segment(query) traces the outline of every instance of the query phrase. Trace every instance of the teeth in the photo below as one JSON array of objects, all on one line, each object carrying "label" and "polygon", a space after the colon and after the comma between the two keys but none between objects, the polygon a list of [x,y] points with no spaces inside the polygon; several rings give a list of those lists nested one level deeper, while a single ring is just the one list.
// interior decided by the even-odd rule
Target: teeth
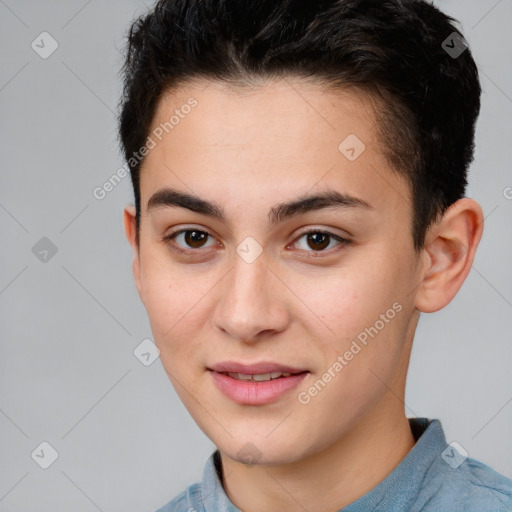
[{"label": "teeth", "polygon": [[252,380],[251,376],[238,373],[229,373],[228,375],[236,379],[243,380]]},{"label": "teeth", "polygon": [[272,379],[276,379],[282,377],[287,377],[291,375],[291,373],[274,372],[263,374],[258,374],[252,375],[237,373],[227,372],[227,375],[234,379],[241,380],[252,380],[258,382],[263,381],[267,381]]},{"label": "teeth", "polygon": [[265,373],[267,374],[256,374],[252,376],[253,380],[258,381],[266,381],[271,380],[271,376],[270,373]]}]

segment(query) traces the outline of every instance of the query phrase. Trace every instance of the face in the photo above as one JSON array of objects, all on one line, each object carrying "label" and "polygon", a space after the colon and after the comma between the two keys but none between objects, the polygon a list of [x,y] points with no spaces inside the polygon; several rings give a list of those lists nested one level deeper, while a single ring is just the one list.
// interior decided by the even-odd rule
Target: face
[{"label": "face", "polygon": [[[389,403],[389,388],[399,394],[404,384],[410,345],[417,320],[413,291],[418,277],[418,257],[414,250],[410,227],[412,214],[409,188],[391,168],[376,133],[373,105],[361,91],[330,92],[318,85],[284,79],[244,91],[218,83],[191,83],[167,94],[158,105],[150,134],[154,141],[142,167],[140,251],[133,262],[136,284],[146,309],[163,365],[176,391],[199,426],[225,455],[240,461],[257,458],[261,464],[292,463],[329,447],[343,438],[364,421],[404,409],[399,400]],[[221,374],[225,362],[256,365],[236,371],[248,375],[290,370],[284,373],[302,373],[261,382]]]}]

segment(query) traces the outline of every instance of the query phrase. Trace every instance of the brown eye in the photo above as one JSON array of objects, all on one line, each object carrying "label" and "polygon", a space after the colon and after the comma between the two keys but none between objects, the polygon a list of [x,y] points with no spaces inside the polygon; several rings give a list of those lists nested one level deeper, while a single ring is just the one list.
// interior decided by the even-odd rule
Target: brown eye
[{"label": "brown eye", "polygon": [[329,236],[326,234],[318,232],[319,233],[311,233],[306,235],[307,244],[311,248],[315,250],[322,250],[326,248],[329,244]]},{"label": "brown eye", "polygon": [[[342,247],[351,244],[351,241],[329,232],[320,231],[319,230],[312,229],[302,234],[298,239],[296,243],[299,248],[300,249],[310,253],[317,253],[326,252],[330,249],[338,246]],[[305,243],[300,243],[304,238]],[[334,240],[335,244],[331,244]]]},{"label": "brown eye", "polygon": [[202,231],[190,230],[184,232],[184,240],[187,245],[194,248],[198,248],[202,247],[204,243],[208,236],[208,234]]},{"label": "brown eye", "polygon": [[[180,230],[164,237],[164,241],[172,248],[179,251],[191,251],[211,246],[215,244],[213,237],[206,231],[195,229],[190,229],[186,230]],[[206,245],[208,241],[208,237],[212,239],[213,244]]]}]

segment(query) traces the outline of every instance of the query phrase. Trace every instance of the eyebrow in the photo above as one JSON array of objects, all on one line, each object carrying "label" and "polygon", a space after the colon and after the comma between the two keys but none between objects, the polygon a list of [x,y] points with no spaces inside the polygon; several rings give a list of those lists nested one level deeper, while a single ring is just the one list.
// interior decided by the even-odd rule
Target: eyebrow
[{"label": "eyebrow", "polygon": [[[356,208],[373,209],[373,206],[363,199],[333,190],[328,190],[324,192],[312,195],[307,194],[294,200],[276,204],[270,210],[268,216],[270,224],[276,224],[286,219],[312,211],[335,208]],[[197,213],[215,218],[226,223],[226,218],[223,208],[216,203],[204,199],[192,194],[181,192],[175,189],[167,187],[159,190],[152,195],[147,204],[148,213],[152,210],[171,207],[178,207],[185,208]]]}]

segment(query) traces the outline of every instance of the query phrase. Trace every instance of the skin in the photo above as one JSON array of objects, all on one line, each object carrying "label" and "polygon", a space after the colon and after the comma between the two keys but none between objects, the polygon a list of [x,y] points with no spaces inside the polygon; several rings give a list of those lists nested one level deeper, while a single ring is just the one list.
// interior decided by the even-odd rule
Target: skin
[{"label": "skin", "polygon": [[[420,312],[434,312],[449,304],[469,272],[484,227],[481,207],[468,197],[455,203],[428,231],[425,248],[415,252],[410,228],[412,211],[409,185],[391,168],[375,130],[375,106],[362,91],[329,91],[319,85],[288,77],[243,89],[214,82],[191,82],[167,93],[159,103],[151,129],[159,126],[193,95],[199,104],[147,154],[141,171],[141,246],[135,243],[135,207],[127,206],[124,211],[125,232],[134,254],[133,271],[139,295],[146,309],[163,366],[189,413],[221,452],[224,488],[231,501],[244,512],[295,510],[333,511],[344,507],[372,489],[394,469],[415,444],[404,411],[405,382],[412,341]],[[243,362],[274,361],[310,371],[300,386],[269,405],[237,405],[219,391],[206,367],[229,359]],[[319,209],[272,224],[267,214],[275,204],[329,189],[364,199],[372,208]],[[353,359],[306,405],[298,402],[298,393],[306,391],[346,352],[357,335],[374,324],[396,302],[403,307]],[[165,186],[217,203],[225,211],[225,222],[179,207],[146,208],[152,194]],[[328,248],[320,248],[301,234],[311,227],[350,239],[349,246],[330,238]],[[349,134],[356,134],[367,148],[355,161],[349,161],[337,148]],[[235,252],[238,245],[250,235],[264,250],[254,262],[248,263]],[[166,244],[162,237],[185,228],[205,231],[213,235],[191,247],[183,234]],[[247,443],[252,443],[260,454],[254,464],[247,464]],[[177,246],[191,251],[182,256],[171,249]]]}]

